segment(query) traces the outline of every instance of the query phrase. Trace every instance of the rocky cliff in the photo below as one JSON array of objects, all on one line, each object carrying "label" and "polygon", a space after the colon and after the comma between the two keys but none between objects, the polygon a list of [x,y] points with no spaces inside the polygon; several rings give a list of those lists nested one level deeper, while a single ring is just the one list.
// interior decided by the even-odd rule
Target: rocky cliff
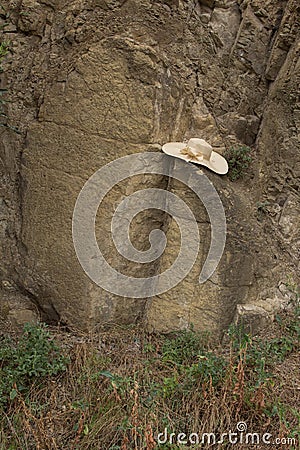
[{"label": "rocky cliff", "polygon": [[[194,324],[195,328],[216,330],[217,334],[242,316],[249,316],[253,322],[268,323],[275,309],[288,300],[285,283],[289,278],[299,282],[300,199],[299,194],[300,159],[299,144],[299,54],[300,50],[299,29],[300,7],[297,0],[185,0],[152,1],[144,0],[8,0],[1,10],[1,40],[8,43],[9,52],[2,61],[2,89],[7,88],[5,109],[7,126],[1,129],[1,172],[0,226],[2,297],[2,318],[15,316],[15,308],[27,311],[33,303],[45,320],[59,321],[81,328],[90,328],[107,323],[132,323],[145,319],[149,329],[166,332]],[[100,248],[112,266],[132,276],[150,276],[164,270],[173,263],[180,244],[180,233],[174,219],[157,210],[149,210],[137,216],[131,225],[131,240],[138,250],[147,250],[149,233],[155,228],[164,229],[169,244],[161,258],[153,264],[130,263],[117,252],[110,236],[110,223],[118,202],[138,189],[153,187],[166,189],[184,199],[195,214],[201,238],[201,247],[196,264],[186,278],[170,291],[145,299],[126,298],[109,293],[94,284],[83,271],[76,257],[72,240],[72,215],[76,199],[85,182],[96,170],[119,157],[146,151],[160,152],[162,143],[196,137],[203,137],[221,153],[232,145],[246,145],[252,148],[252,164],[243,180],[236,182],[205,171],[221,197],[227,218],[227,243],[218,269],[210,280],[199,286],[198,279],[210,242],[210,226],[206,211],[198,198],[181,183],[162,176],[139,175],[121,183],[107,195],[97,215],[96,232]],[[15,306],[24,300],[27,306]],[[8,126],[18,128],[18,134]]]}]

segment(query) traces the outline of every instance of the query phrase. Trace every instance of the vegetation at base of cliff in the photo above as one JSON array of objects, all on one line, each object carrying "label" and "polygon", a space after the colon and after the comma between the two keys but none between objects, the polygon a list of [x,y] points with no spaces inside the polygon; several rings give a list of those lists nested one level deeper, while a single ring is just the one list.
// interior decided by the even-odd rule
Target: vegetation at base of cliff
[{"label": "vegetation at base of cliff", "polygon": [[233,147],[230,147],[225,153],[226,160],[227,158],[229,171],[228,172],[228,176],[231,181],[235,181],[243,177],[246,173],[252,161],[250,154],[251,150],[248,146],[237,146]]},{"label": "vegetation at base of cliff", "polygon": [[[0,361],[1,379],[0,450],[29,449],[104,449],[111,450],[208,448],[208,444],[193,446],[177,445],[175,441],[157,446],[156,439],[159,432],[192,434],[217,433],[235,431],[239,421],[247,424],[248,431],[261,434],[270,433],[274,437],[290,443],[283,448],[296,449],[299,438],[299,386],[300,314],[299,297],[295,296],[293,309],[285,311],[278,316],[270,336],[254,337],[235,327],[230,327],[227,336],[228,344],[222,347],[213,347],[208,335],[196,333],[193,329],[167,336],[149,335],[136,328],[118,328],[92,335],[82,335],[54,329],[52,334],[42,325],[27,325],[22,335],[15,339],[2,341]],[[229,442],[217,444],[213,448],[228,448]],[[246,444],[236,444],[235,448],[244,449]],[[9,373],[9,382],[5,384],[4,375]]]},{"label": "vegetation at base of cliff", "polygon": [[7,336],[0,340],[0,407],[7,404],[8,400],[13,400],[20,393],[26,394],[35,380],[39,380],[47,376],[51,376],[66,370],[67,366],[68,360],[62,353],[50,334],[45,325],[40,325],[26,324],[22,335],[17,342]]}]

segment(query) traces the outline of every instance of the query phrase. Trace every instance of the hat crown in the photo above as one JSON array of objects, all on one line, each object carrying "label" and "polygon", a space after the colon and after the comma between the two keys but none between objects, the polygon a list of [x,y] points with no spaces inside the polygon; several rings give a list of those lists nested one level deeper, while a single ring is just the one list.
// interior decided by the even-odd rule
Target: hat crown
[{"label": "hat crown", "polygon": [[205,140],[197,138],[191,138],[188,142],[187,146],[188,146],[195,155],[203,155],[207,158],[209,159],[211,155],[213,149]]}]

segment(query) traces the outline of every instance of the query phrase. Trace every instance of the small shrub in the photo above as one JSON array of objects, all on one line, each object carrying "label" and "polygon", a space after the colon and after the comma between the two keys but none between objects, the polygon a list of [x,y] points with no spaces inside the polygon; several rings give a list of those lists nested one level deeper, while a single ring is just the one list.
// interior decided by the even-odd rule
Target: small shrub
[{"label": "small shrub", "polygon": [[279,317],[277,320],[278,327],[282,332],[280,337],[275,337],[269,340],[265,340],[258,337],[254,338],[245,332],[242,327],[230,326],[228,332],[234,354],[239,355],[243,355],[245,365],[249,374],[251,372],[255,379],[260,383],[270,378],[270,369],[276,364],[283,362],[288,356],[299,348],[300,340],[300,331],[298,310],[296,308],[291,317],[283,321]]},{"label": "small shrub", "polygon": [[263,217],[267,215],[269,211],[268,208],[271,205],[269,201],[265,200],[267,201],[257,202],[256,205],[257,210],[256,212],[256,216],[259,221],[262,221]]},{"label": "small shrub", "polygon": [[61,350],[54,341],[45,325],[26,324],[22,336],[16,344],[11,338],[4,338],[1,344],[0,351],[0,406],[6,404],[9,399],[13,400],[17,395],[18,391],[25,391],[37,378],[55,375],[61,371],[66,370],[67,358],[61,354]]},{"label": "small shrub", "polygon": [[266,201],[261,202],[257,202],[256,207],[257,205],[257,211],[261,213],[267,213],[268,211],[267,207],[270,206],[270,202],[266,200]]},{"label": "small shrub", "polygon": [[182,331],[173,337],[166,338],[163,345],[162,350],[162,357],[163,361],[171,363],[175,365],[179,365],[191,363],[197,360],[197,356],[207,349],[209,340],[209,336],[204,334],[197,333],[191,328],[190,330],[186,330]]},{"label": "small shrub", "polygon": [[211,382],[212,386],[217,386],[224,378],[226,374],[226,369],[228,365],[227,361],[223,357],[216,355],[212,352],[208,352],[203,355],[199,356],[199,360],[198,364],[193,364],[189,369],[188,367],[187,373],[195,383],[197,381],[202,383],[207,384]]},{"label": "small shrub", "polygon": [[230,180],[233,181],[243,177],[250,164],[252,160],[250,153],[251,149],[247,146],[238,146],[229,148],[226,152],[225,156],[228,162],[229,170],[228,175]]}]

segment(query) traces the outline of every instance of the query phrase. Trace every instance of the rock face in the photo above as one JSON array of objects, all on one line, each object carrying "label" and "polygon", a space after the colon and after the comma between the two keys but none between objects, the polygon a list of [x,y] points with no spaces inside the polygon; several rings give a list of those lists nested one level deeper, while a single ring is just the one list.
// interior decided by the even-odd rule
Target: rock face
[{"label": "rock face", "polygon": [[[9,41],[11,50],[2,62],[3,78],[1,87],[7,89],[10,102],[5,105],[9,125],[19,128],[19,135],[6,126],[1,131],[2,179],[0,209],[1,279],[11,281],[23,295],[34,300],[44,319],[64,322],[80,328],[91,328],[108,323],[133,323],[143,319],[150,330],[165,332],[185,328],[192,324],[197,328],[222,332],[234,319],[236,312],[260,309],[261,293],[273,289],[289,277],[299,282],[299,178],[300,174],[299,117],[299,6],[297,0],[282,1],[238,0],[225,1],[75,0],[9,0],[0,17],[3,23],[2,40]],[[233,183],[210,172],[205,172],[218,191],[226,213],[228,230],[225,251],[217,270],[211,279],[199,286],[198,278],[210,244],[210,228],[207,213],[194,194],[180,183],[162,176],[136,176],[119,184],[107,195],[97,215],[96,234],[100,248],[111,265],[130,276],[148,277],[166,269],[174,262],[180,243],[180,233],[173,219],[156,210],[145,211],[134,219],[130,233],[133,245],[140,251],[148,250],[148,234],[155,228],[164,229],[169,244],[161,258],[153,264],[130,263],[118,254],[110,235],[111,220],[118,202],[136,190],[154,187],[168,190],[183,199],[194,212],[201,237],[201,247],[196,264],[186,278],[170,291],[150,298],[132,299],[111,294],[94,284],[83,271],[76,257],[72,239],[72,215],[77,196],[84,184],[95,171],[121,156],[148,151],[158,152],[164,142],[203,137],[220,152],[230,145],[245,144],[253,147],[253,164],[243,181]]]}]

